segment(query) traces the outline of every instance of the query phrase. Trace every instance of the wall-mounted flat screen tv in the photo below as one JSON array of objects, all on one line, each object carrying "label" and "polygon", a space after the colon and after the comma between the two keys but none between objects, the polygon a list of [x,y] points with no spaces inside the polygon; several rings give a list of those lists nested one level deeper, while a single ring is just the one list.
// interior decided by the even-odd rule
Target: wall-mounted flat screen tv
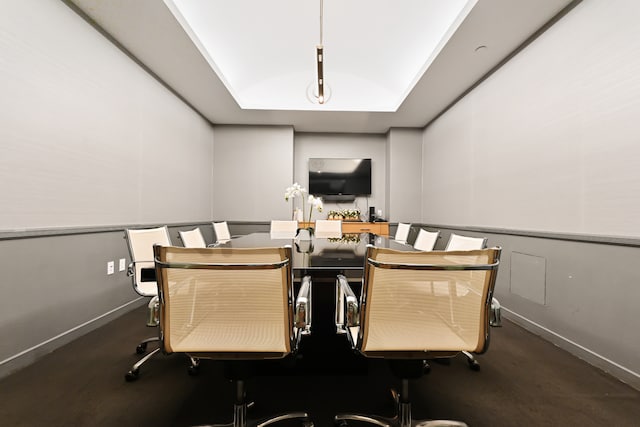
[{"label": "wall-mounted flat screen tv", "polygon": [[310,158],[308,163],[309,169],[309,190],[310,194],[326,196],[346,196],[352,198],[356,196],[367,195],[371,195],[372,170],[371,165],[371,159],[359,158]]}]

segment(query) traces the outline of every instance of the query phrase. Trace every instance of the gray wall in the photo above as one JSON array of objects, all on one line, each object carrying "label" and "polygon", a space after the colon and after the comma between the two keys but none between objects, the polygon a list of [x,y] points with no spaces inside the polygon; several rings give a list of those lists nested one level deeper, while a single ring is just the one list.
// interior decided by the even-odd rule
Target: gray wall
[{"label": "gray wall", "polygon": [[[210,221],[212,214],[212,178],[213,128],[60,1],[25,0],[11,3],[9,13],[0,13],[0,93],[0,270],[2,274],[0,287],[0,375],[15,369],[80,334],[141,303],[124,272],[118,272],[118,260],[129,258],[121,229],[126,225]],[[107,261],[115,261],[116,274],[107,275]]]},{"label": "gray wall", "polygon": [[[0,376],[32,362],[40,356],[122,313],[140,304],[124,272],[118,272],[118,259],[122,257],[128,258],[122,232],[42,237],[11,240],[0,240],[0,252],[2,279],[0,286],[3,297],[0,313]],[[114,260],[116,264],[116,273],[107,277],[107,260]]]},{"label": "gray wall", "polygon": [[585,1],[424,130],[422,221],[436,228],[463,229],[468,226],[490,236],[490,242],[505,248],[496,293],[510,317],[640,388],[640,322],[637,315],[640,298],[639,277],[635,264],[640,254],[640,197],[640,147],[638,143],[640,107],[640,41],[637,30],[640,4],[632,0],[610,2]]}]

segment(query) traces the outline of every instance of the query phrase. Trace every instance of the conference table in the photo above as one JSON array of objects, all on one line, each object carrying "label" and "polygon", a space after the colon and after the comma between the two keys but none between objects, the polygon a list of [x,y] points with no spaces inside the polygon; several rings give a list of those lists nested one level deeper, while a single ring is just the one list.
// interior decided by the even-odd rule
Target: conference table
[{"label": "conference table", "polygon": [[306,275],[310,275],[312,282],[312,320],[311,335],[303,339],[296,364],[297,369],[319,373],[342,373],[351,374],[366,371],[368,361],[352,351],[345,336],[337,335],[335,327],[335,283],[337,274],[343,274],[349,279],[356,293],[360,293],[360,280],[363,274],[365,257],[367,245],[371,244],[380,247],[402,250],[415,250],[412,246],[398,242],[387,236],[380,236],[368,233],[356,234],[346,234],[339,238],[321,238],[313,237],[309,240],[302,240],[276,237],[268,233],[259,232],[233,238],[220,246],[235,248],[280,247],[287,245],[292,246],[292,267],[294,278],[298,279]]},{"label": "conference table", "polygon": [[362,272],[364,268],[364,259],[367,245],[371,244],[380,247],[402,250],[413,250],[412,246],[398,242],[387,236],[381,236],[369,233],[345,234],[340,238],[319,238],[314,236],[309,240],[302,240],[278,237],[266,232],[259,232],[233,238],[220,246],[225,247],[236,248],[279,247],[287,245],[292,246],[292,268],[296,276],[305,275],[320,277],[327,276],[321,273],[341,273],[345,271]]}]

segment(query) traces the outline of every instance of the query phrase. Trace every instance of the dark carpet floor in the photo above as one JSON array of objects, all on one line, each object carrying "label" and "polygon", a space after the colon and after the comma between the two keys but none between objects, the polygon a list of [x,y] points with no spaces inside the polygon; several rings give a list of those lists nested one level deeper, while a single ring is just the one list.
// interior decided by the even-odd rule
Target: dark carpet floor
[{"label": "dark carpet floor", "polygon": [[[221,363],[204,360],[198,377],[187,375],[187,359],[180,355],[159,355],[142,368],[140,378],[134,383],[125,382],[124,375],[138,358],[134,350],[140,339],[153,334],[155,330],[144,327],[147,307],[141,307],[47,355],[31,366],[0,380],[0,426],[183,426],[229,422],[232,409],[232,386],[224,377]],[[431,363],[431,373],[411,383],[414,418],[442,418],[462,420],[473,426],[640,426],[640,392],[505,320],[502,328],[492,328],[492,341],[488,353],[479,357],[481,371],[470,371],[465,360],[459,356],[449,364]],[[391,415],[393,408],[388,387],[398,385],[384,362],[349,358],[343,367],[337,351],[318,352],[318,359],[291,360],[281,364],[265,364],[247,383],[247,393],[256,404],[249,412],[250,417],[258,418],[290,410],[304,410],[310,414],[317,427],[331,426],[333,414],[344,412],[358,412]],[[312,368],[321,359],[329,360],[321,370]]]}]

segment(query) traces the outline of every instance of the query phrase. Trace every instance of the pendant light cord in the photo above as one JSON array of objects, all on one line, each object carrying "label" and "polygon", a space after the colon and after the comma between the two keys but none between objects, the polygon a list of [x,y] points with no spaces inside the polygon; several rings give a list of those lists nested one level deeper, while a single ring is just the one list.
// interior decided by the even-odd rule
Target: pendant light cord
[{"label": "pendant light cord", "polygon": [[323,0],[320,0],[320,45],[323,45]]}]

